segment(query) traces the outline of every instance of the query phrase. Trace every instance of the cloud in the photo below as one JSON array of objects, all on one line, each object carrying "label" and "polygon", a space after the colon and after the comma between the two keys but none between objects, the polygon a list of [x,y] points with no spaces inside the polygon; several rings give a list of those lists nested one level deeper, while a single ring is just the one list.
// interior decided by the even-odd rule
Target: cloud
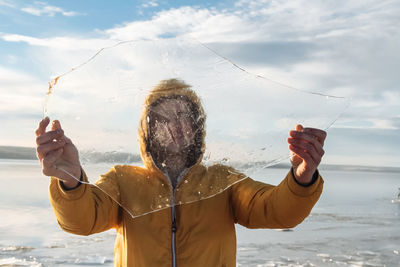
[{"label": "cloud", "polygon": [[0,6],[11,7],[9,8],[13,8],[16,6],[10,1],[4,0],[0,0]]},{"label": "cloud", "polygon": [[20,71],[12,70],[3,66],[0,66],[0,92],[1,96],[0,103],[0,119],[2,127],[7,130],[0,132],[0,145],[22,145],[33,146],[34,142],[34,130],[42,115],[42,106],[45,95],[47,85],[46,81],[42,81],[31,75]]},{"label": "cloud", "polygon": [[338,128],[345,129],[362,129],[366,130],[370,129],[387,130],[399,130],[400,128],[399,117],[390,117],[382,119],[382,118],[365,117],[365,118],[354,117],[350,117],[346,115],[332,128],[340,129]]},{"label": "cloud", "polygon": [[108,39],[98,38],[94,38],[88,39],[76,37],[61,37],[43,38],[39,38],[25,35],[15,34],[0,34],[0,38],[5,41],[12,42],[23,42],[33,46],[45,47],[54,49],[67,51],[82,50],[94,50],[111,45],[115,44],[115,41]]},{"label": "cloud", "polygon": [[[36,77],[30,75],[23,72],[13,70],[0,66],[0,90],[2,97],[0,101],[0,113],[5,114],[9,111],[15,111],[20,110],[25,112],[29,109],[36,110],[37,105],[44,97],[46,86],[46,82],[38,80]],[[40,97],[40,101],[36,101],[39,99]]]},{"label": "cloud", "polygon": [[292,65],[296,63],[302,63],[310,59],[310,55],[312,55],[316,47],[312,42],[290,41],[275,41],[271,42],[246,42],[224,43],[210,43],[208,46],[224,54],[225,56],[246,65],[264,66],[269,65],[277,66]]},{"label": "cloud", "polygon": [[80,15],[82,15],[80,13],[73,11],[67,11],[61,8],[56,6],[49,5],[47,4],[48,3],[35,1],[36,6],[32,6],[26,7],[21,8],[21,11],[36,16],[43,16],[43,15],[47,16],[52,17],[58,14],[60,14],[64,16],[69,17]]},{"label": "cloud", "polygon": [[147,2],[142,4],[141,6],[145,8],[153,7],[157,7],[158,5],[159,4],[155,1],[149,1]]},{"label": "cloud", "polygon": [[256,25],[251,25],[241,18],[233,14],[213,10],[190,7],[179,8],[161,11],[155,14],[151,20],[129,22],[111,29],[105,31],[105,33],[114,39],[127,40],[138,38],[152,38],[169,35],[173,36],[182,35],[190,35],[204,42],[224,42],[235,41],[258,40],[257,35],[258,31]]}]

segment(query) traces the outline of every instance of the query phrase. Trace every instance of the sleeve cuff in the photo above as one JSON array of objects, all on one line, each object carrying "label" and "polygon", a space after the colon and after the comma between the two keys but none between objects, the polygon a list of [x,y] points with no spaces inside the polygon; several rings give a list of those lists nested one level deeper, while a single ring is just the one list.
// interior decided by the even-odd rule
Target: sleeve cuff
[{"label": "sleeve cuff", "polygon": [[75,187],[71,188],[66,188],[63,182],[64,181],[59,180],[61,181],[59,182],[61,187],[64,191],[70,191],[75,189],[79,187],[82,183],[81,183],[83,180],[83,173],[81,168],[81,173],[80,178],[78,183]]},{"label": "sleeve cuff", "polygon": [[291,173],[293,177],[297,184],[298,184],[304,187],[308,187],[315,183],[315,182],[318,178],[319,177],[319,173],[318,170],[315,171],[313,175],[312,179],[309,183],[305,184],[303,184],[299,182],[298,181],[295,177],[293,168],[291,168]]},{"label": "sleeve cuff", "polygon": [[311,182],[305,185],[300,184],[295,178],[294,175],[292,167],[287,176],[287,180],[288,186],[291,192],[298,196],[305,197],[312,195],[321,185],[323,182],[322,177],[320,176],[318,171],[317,170],[314,174]]},{"label": "sleeve cuff", "polygon": [[[62,181],[54,177],[52,177],[51,186],[57,187],[57,191],[62,198],[70,200],[76,200],[82,197],[86,191],[88,186],[89,185],[80,183],[74,188],[68,189],[63,185]],[[80,181],[88,182],[87,176],[86,175],[82,168],[81,169],[81,174]]]}]

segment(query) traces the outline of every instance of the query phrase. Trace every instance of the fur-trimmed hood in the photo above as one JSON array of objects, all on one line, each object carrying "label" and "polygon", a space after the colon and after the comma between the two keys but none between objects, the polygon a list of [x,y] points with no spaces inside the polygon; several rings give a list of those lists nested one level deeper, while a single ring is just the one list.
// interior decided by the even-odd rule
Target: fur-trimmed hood
[{"label": "fur-trimmed hood", "polygon": [[206,116],[199,97],[197,95],[191,88],[191,86],[178,79],[170,79],[168,80],[163,80],[151,90],[144,101],[143,108],[138,131],[138,139],[140,146],[141,157],[146,168],[152,171],[159,172],[148,150],[149,128],[148,118],[150,106],[160,98],[167,98],[175,96],[183,96],[189,99],[194,104],[197,106],[199,112],[199,116],[203,122],[203,126],[201,129],[202,135],[200,149],[196,152],[199,154],[195,165],[200,163],[205,150],[205,127],[204,123]]}]

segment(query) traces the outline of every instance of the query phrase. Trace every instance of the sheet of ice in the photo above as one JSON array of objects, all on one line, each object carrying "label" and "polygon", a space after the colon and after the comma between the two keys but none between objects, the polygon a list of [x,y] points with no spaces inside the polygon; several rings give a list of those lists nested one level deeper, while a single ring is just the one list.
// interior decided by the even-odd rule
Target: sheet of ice
[{"label": "sheet of ice", "polygon": [[[144,97],[159,81],[174,78],[178,78],[189,84],[200,97],[207,115],[206,124],[206,149],[203,159],[203,164],[210,166],[216,163],[234,166],[235,170],[229,175],[203,185],[185,186],[194,192],[185,192],[184,197],[174,198],[171,190],[155,187],[150,205],[133,207],[118,203],[134,217],[178,204],[188,203],[211,197],[258,170],[276,164],[289,157],[286,140],[289,130],[294,128],[297,123],[310,127],[328,129],[348,106],[349,100],[341,97],[325,95],[315,92],[309,92],[293,88],[259,75],[254,75],[211,49],[207,45],[188,38],[169,38],[167,39],[126,41],[101,50],[87,60],[49,82],[49,87],[44,105],[44,114],[51,118],[60,120],[66,133],[79,148],[82,165],[99,163],[99,171],[87,173],[92,184],[114,164],[131,164],[140,161],[137,130]],[[118,202],[118,196],[114,195],[109,188],[101,188]],[[145,179],[137,183],[153,183]],[[189,184],[196,181],[183,180]]]}]

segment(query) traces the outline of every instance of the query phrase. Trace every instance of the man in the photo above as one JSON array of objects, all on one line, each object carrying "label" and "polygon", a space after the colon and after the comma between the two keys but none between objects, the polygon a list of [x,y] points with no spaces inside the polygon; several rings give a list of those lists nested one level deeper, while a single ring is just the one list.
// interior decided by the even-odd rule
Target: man
[{"label": "man", "polygon": [[[139,129],[139,139],[144,167],[126,166],[115,166],[96,183],[98,187],[80,183],[71,176],[79,177],[83,181],[88,181],[80,165],[77,149],[64,134],[58,121],[53,122],[52,131],[46,131],[49,121],[48,117],[41,121],[36,132],[37,154],[41,162],[44,175],[53,176],[50,185],[50,200],[59,223],[63,230],[76,234],[87,235],[115,228],[117,232],[115,247],[114,266],[236,266],[236,247],[235,222],[250,228],[291,228],[303,221],[308,215],[322,192],[323,181],[316,170],[324,153],[323,148],[326,133],[321,130],[297,126],[295,131],[291,131],[288,140],[293,168],[277,187],[252,180],[226,166],[218,165],[207,167],[201,164],[205,146],[205,115],[199,99],[189,86],[178,80],[173,79],[163,81],[150,92],[145,101]],[[230,179],[243,180],[231,186],[214,196],[198,201],[188,201],[176,206],[177,199],[190,199],[192,193],[205,185],[209,186]],[[140,213],[152,205],[160,192],[169,192],[172,197],[169,207],[132,219],[127,210],[120,207],[118,203]]]}]

